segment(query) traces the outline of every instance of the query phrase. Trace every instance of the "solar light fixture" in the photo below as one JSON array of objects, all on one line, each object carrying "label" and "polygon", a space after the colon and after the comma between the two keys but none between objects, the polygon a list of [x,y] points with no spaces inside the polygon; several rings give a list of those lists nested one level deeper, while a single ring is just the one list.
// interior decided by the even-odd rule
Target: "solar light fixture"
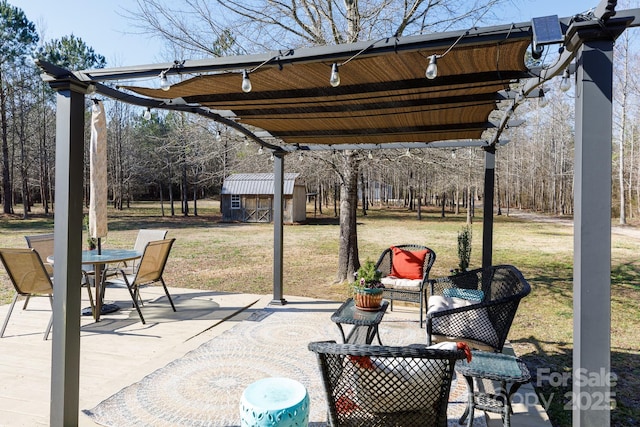
[{"label": "solar light fixture", "polygon": [[560,43],[564,43],[564,37],[560,26],[560,22],[557,15],[548,16],[533,18],[531,22],[533,35],[532,50],[532,57],[535,59],[539,59],[543,52],[545,45]]}]

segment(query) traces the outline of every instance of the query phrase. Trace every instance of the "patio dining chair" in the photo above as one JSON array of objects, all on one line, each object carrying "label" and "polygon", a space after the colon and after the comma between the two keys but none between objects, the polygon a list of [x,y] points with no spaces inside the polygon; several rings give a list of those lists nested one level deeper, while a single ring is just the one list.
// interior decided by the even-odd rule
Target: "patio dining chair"
[{"label": "patio dining chair", "polygon": [[[38,296],[47,296],[53,309],[53,285],[51,277],[47,271],[39,255],[34,249],[21,248],[19,249],[0,249],[0,259],[6,270],[16,292],[11,304],[10,305],[0,333],[0,337],[3,337],[7,326],[15,305],[19,297],[23,296],[27,298]],[[47,340],[52,326],[52,315],[44,334],[44,340]]]},{"label": "patio dining chair", "polygon": [[[38,254],[50,277],[53,278],[54,273],[52,264],[46,261],[49,257],[54,255],[54,233],[47,233],[45,234],[29,235],[25,236],[25,239],[29,248],[33,248]],[[93,272],[82,270],[83,279],[81,286],[86,288],[90,304],[93,310],[94,304],[89,277]],[[23,308],[25,310],[30,299],[27,295]]]},{"label": "patio dining chair", "polygon": [[393,301],[395,300],[418,303],[420,308],[420,328],[423,323],[425,302],[426,298],[425,287],[428,281],[430,270],[436,258],[436,253],[431,249],[425,246],[413,244],[404,244],[389,247],[383,251],[376,264],[376,269],[382,273],[381,281],[385,287],[383,297],[390,300],[390,307],[393,311]]},{"label": "patio dining chair", "polygon": [[447,341],[463,341],[473,348],[501,353],[521,299],[530,293],[530,286],[517,268],[510,265],[498,265],[476,269],[430,281],[430,295],[428,300],[427,321],[427,343]]},{"label": "patio dining chair", "polygon": [[140,260],[134,273],[129,275],[123,268],[118,271],[122,279],[112,278],[107,281],[107,284],[114,285],[123,285],[127,287],[134,305],[143,324],[146,323],[141,311],[140,306],[142,302],[139,291],[141,286],[150,285],[159,282],[163,287],[165,293],[174,312],[176,309],[162,276],[168,259],[169,253],[176,238],[148,242],[145,246]]},{"label": "patio dining chair", "polygon": [[[133,248],[136,251],[142,253],[149,242],[161,240],[165,239],[168,232],[166,229],[139,229]],[[115,268],[123,270],[129,275],[134,274],[137,267],[137,260],[127,262],[123,262],[122,265]]]},{"label": "patio dining chair", "polygon": [[424,426],[443,427],[447,425],[447,404],[456,361],[465,358],[465,352],[454,344],[451,349],[438,349],[419,344],[401,347],[364,345],[360,344],[337,344],[333,341],[313,342],[308,345],[309,350],[316,353],[328,405],[328,425],[333,427],[348,426]]}]

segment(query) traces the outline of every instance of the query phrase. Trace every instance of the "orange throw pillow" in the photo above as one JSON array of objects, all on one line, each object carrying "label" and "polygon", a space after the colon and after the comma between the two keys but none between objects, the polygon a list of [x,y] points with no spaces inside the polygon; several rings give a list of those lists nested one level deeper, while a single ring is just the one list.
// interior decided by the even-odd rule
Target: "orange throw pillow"
[{"label": "orange throw pillow", "polygon": [[428,250],[408,251],[395,247],[391,247],[393,254],[391,273],[391,276],[407,279],[423,279],[423,266]]}]

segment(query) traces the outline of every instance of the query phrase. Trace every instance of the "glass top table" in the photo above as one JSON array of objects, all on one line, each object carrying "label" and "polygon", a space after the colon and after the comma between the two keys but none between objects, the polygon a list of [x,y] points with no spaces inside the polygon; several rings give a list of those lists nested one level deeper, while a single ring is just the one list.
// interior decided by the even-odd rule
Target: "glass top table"
[{"label": "glass top table", "polygon": [[[382,345],[379,334],[378,327],[387,309],[389,302],[385,300],[382,301],[380,309],[376,311],[366,311],[356,308],[353,298],[349,298],[332,314],[331,319],[338,327],[341,333],[344,343],[360,343],[371,344],[375,336],[381,346]],[[354,325],[346,336],[342,324]]]},{"label": "glass top table", "polygon": [[[122,249],[108,249],[102,248],[99,254],[97,250],[83,250],[81,263],[84,265],[93,265],[95,277],[100,278],[100,280],[95,280],[96,294],[95,309],[89,308],[83,309],[83,315],[89,315],[93,314],[95,321],[100,321],[100,315],[119,310],[119,308],[116,304],[103,304],[105,282],[106,276],[102,274],[105,265],[129,261],[141,258],[142,253],[136,250]],[[54,256],[49,256],[47,262],[54,264]]]},{"label": "glass top table", "polygon": [[[481,351],[472,351],[472,359],[470,364],[463,360],[456,363],[456,371],[465,377],[469,391],[468,396],[468,405],[458,423],[462,425],[467,418],[467,427],[472,427],[475,407],[482,410],[502,414],[504,427],[510,427],[511,405],[511,396],[517,391],[521,384],[528,382],[531,377],[526,365],[519,359],[511,355]],[[474,391],[473,378],[492,380],[500,383],[500,392],[496,394]],[[507,388],[507,383],[511,383],[511,387]]]}]

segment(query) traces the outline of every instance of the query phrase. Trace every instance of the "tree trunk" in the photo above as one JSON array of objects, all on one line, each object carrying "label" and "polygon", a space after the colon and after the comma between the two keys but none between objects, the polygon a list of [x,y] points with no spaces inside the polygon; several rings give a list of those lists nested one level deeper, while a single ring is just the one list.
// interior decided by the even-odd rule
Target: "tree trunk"
[{"label": "tree trunk", "polygon": [[341,185],[340,206],[340,237],[337,282],[351,281],[360,266],[359,261],[356,224],[357,200],[358,168],[359,164],[357,156],[353,151],[349,150],[343,154],[344,158],[344,173]]},{"label": "tree trunk", "polygon": [[3,212],[6,214],[12,214],[12,183],[11,185],[9,166],[10,165],[9,158],[7,127],[6,96],[2,73],[0,70],[0,115],[2,138],[3,180],[2,184],[3,190]]}]

